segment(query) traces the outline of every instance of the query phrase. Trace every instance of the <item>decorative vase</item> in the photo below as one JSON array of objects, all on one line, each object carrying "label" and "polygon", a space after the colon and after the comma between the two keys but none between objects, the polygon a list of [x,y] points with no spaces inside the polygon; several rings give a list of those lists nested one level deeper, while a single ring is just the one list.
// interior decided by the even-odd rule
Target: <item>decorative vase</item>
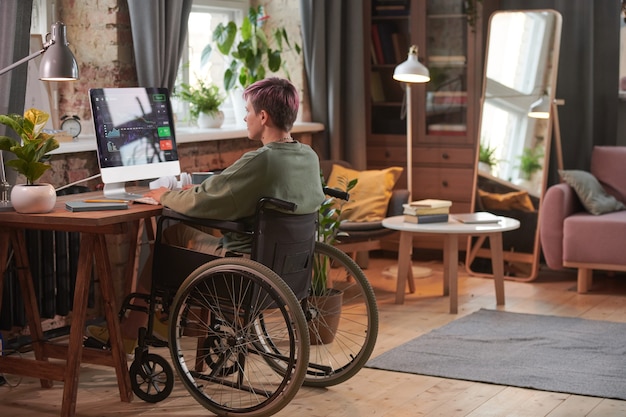
[{"label": "decorative vase", "polygon": [[329,289],[329,294],[321,296],[310,296],[309,304],[317,311],[317,316],[308,322],[308,326],[311,345],[320,345],[332,343],[336,334],[341,316],[341,312],[343,301],[343,292],[333,289]]},{"label": "decorative vase", "polygon": [[54,187],[50,184],[32,184],[30,185],[22,184],[14,185],[11,192],[11,202],[13,207],[16,212],[29,214],[38,213],[48,213],[54,208],[56,201],[56,193]]},{"label": "decorative vase", "polygon": [[220,128],[224,121],[224,114],[221,110],[216,113],[209,114],[205,113],[200,113],[198,117],[197,123],[200,128]]}]

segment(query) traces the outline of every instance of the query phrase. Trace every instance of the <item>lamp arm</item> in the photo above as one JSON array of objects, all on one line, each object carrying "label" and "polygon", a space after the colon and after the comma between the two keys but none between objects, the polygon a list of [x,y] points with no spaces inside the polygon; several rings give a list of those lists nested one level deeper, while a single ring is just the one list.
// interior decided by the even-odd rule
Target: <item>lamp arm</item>
[{"label": "lamp arm", "polygon": [[49,45],[43,47],[43,49],[23,58],[16,62],[8,66],[1,70],[0,71],[0,75],[2,75],[12,70],[20,65],[29,61],[35,58],[44,53]]}]

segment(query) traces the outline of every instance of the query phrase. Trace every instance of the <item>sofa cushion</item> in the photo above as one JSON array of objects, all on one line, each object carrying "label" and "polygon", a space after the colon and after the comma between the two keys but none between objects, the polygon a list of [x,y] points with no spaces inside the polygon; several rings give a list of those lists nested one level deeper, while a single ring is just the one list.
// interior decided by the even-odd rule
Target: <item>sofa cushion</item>
[{"label": "sofa cushion", "polygon": [[619,211],[598,216],[594,216],[584,212],[580,212],[567,217],[564,222],[563,249],[563,260],[566,266],[568,262],[587,263],[602,265],[624,265],[624,238],[626,234],[626,211]]},{"label": "sofa cushion", "polygon": [[375,170],[359,171],[343,167],[335,164],[326,184],[330,187],[346,190],[345,184],[355,178],[359,178],[357,183],[350,193],[350,200],[343,206],[341,219],[354,222],[364,222],[381,221],[386,215],[393,188],[397,180],[403,171],[403,167],[392,167],[380,170]]},{"label": "sofa cushion", "polygon": [[596,146],[593,148],[590,168],[590,172],[596,177],[607,193],[615,197],[621,202],[626,203],[626,146]]},{"label": "sofa cushion", "polygon": [[595,176],[588,172],[579,170],[559,170],[562,179],[573,188],[587,211],[595,215],[598,215],[620,210],[624,210],[626,206],[615,198],[607,193]]}]

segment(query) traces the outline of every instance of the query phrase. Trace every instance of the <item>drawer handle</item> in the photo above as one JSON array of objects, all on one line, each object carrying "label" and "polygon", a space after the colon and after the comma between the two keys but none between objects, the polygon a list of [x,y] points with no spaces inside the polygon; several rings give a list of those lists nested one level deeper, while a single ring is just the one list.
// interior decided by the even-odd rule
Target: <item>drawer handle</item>
[{"label": "drawer handle", "polygon": [[447,153],[443,153],[442,156],[443,159],[445,160],[449,159],[449,155]]},{"label": "drawer handle", "polygon": [[448,182],[444,180],[443,182],[442,180],[442,186],[444,187],[448,187]]}]

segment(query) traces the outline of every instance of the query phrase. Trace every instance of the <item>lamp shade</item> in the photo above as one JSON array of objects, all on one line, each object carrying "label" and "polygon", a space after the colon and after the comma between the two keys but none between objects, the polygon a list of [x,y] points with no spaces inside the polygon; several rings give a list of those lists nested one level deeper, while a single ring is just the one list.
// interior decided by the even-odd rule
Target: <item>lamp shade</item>
[{"label": "lamp shade", "polygon": [[397,66],[394,71],[393,78],[398,81],[409,83],[424,83],[430,80],[429,70],[422,64],[418,61],[418,50],[417,46],[413,45],[409,48],[408,59]]},{"label": "lamp shade", "polygon": [[62,22],[52,23],[52,29],[50,43],[43,54],[40,66],[40,79],[46,81],[66,81],[77,80],[79,77],[77,63],[73,54],[69,48],[66,38],[66,27]]},{"label": "lamp shade", "polygon": [[532,118],[544,119],[548,119],[550,115],[550,100],[547,95],[543,95],[543,96],[533,103],[532,102],[528,116]]}]

